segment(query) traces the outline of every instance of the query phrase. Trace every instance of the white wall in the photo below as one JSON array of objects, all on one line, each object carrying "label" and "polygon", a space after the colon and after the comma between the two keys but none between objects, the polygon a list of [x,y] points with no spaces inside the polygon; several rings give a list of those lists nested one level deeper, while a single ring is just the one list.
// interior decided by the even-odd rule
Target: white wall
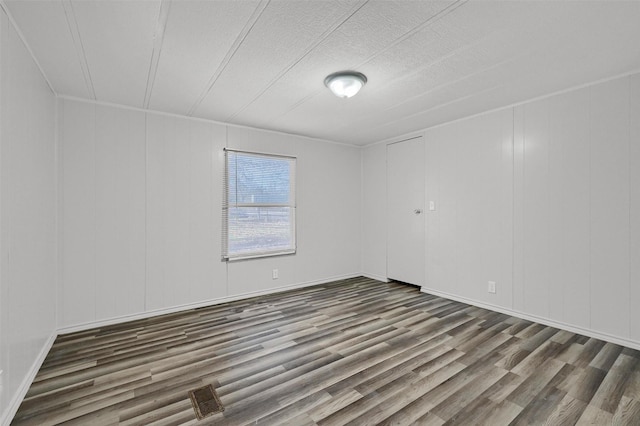
[{"label": "white wall", "polygon": [[[426,154],[425,164],[427,200],[436,201],[436,211],[428,211],[425,240],[427,284],[424,289],[542,319],[640,347],[640,225],[640,75],[637,74],[425,130]],[[379,229],[363,248],[364,273],[379,274],[377,267],[383,255],[384,229]],[[372,154],[373,147],[364,149],[363,170],[374,168],[384,160]],[[379,213],[364,207],[363,224],[379,221]],[[373,193],[380,185],[364,179],[364,194]],[[487,283],[497,281],[497,294],[487,293]]]},{"label": "white wall", "polygon": [[[346,276],[359,275],[361,270],[360,260],[361,192],[360,149],[356,147],[315,141],[298,137],[243,128],[228,127],[228,148],[296,156],[297,246],[296,255],[228,263],[228,285],[230,295],[244,294],[255,291],[267,290],[278,286],[328,281]],[[271,270],[278,267],[280,277],[277,283],[271,279]]]},{"label": "white wall", "polygon": [[[61,98],[59,102],[59,131],[61,166],[60,197],[62,208],[62,277],[59,289],[60,327],[80,326],[194,304],[207,303],[293,286],[327,281],[360,274],[360,149],[294,136],[217,124],[205,121],[144,112]],[[226,263],[221,261],[221,219],[223,152],[224,146],[253,151],[297,156],[297,253],[293,255]],[[279,280],[272,280],[273,268],[279,269]]]},{"label": "white wall", "polygon": [[63,232],[61,240],[62,276],[58,293],[60,310],[59,326],[68,326],[131,315],[207,300],[226,295],[225,271],[216,252],[220,215],[214,205],[221,196],[221,186],[214,183],[214,170],[221,170],[221,165],[214,162],[214,150],[224,147],[225,128],[213,124],[61,99],[59,103],[61,174],[60,178]]},{"label": "white wall", "polygon": [[20,402],[55,333],[56,311],[55,300],[56,258],[55,118],[55,102],[53,94],[4,12],[0,10],[0,285],[0,368],[3,372],[0,378],[0,423],[5,424],[17,409]]},{"label": "white wall", "polygon": [[639,284],[632,274],[633,267],[637,272],[638,255],[633,253],[631,226],[640,220],[640,211],[631,209],[631,199],[637,199],[639,181],[637,173],[639,136],[632,136],[640,121],[640,111],[637,107],[640,93],[630,89],[638,86],[640,75],[614,80],[534,102],[515,108],[515,170],[514,193],[519,195],[513,210],[518,218],[515,243],[514,309],[585,329],[640,343],[636,325],[640,320],[636,307],[640,301],[634,289]]},{"label": "white wall", "polygon": [[[512,280],[512,217],[513,193],[511,184],[513,171],[512,158],[512,146],[513,124],[511,111],[504,110],[429,130],[425,133],[425,180],[426,200],[435,202],[436,211],[426,211],[426,255],[425,264],[426,288],[463,296],[476,300],[502,306],[511,304],[511,287],[503,284]],[[495,294],[487,293],[487,281],[496,281],[501,290]]]},{"label": "white wall", "polygon": [[146,309],[150,310],[213,299],[227,294],[226,277],[226,265],[220,261],[222,182],[224,159],[222,151],[225,144],[226,132],[224,126],[203,122],[150,114],[147,116],[146,253]]},{"label": "white wall", "polygon": [[362,219],[362,244],[361,248],[362,270],[369,277],[380,280],[387,280],[386,255],[386,234],[387,224],[386,187],[387,183],[386,174],[387,167],[386,162],[386,144],[377,144],[364,147],[362,151],[362,208],[363,212]]}]

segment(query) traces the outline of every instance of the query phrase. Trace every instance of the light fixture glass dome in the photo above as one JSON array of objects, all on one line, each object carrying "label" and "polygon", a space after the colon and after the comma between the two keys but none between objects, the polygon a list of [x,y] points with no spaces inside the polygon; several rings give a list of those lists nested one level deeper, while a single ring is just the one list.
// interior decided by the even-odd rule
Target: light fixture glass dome
[{"label": "light fixture glass dome", "polygon": [[332,74],[325,78],[325,85],[337,96],[341,98],[349,98],[357,94],[367,81],[367,79],[365,75],[361,73],[349,71],[339,72]]}]

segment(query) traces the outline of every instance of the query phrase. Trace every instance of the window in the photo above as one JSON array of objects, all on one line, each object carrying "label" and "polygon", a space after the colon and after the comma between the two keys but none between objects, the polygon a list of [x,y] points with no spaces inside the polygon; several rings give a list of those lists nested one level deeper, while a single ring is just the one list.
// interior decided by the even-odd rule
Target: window
[{"label": "window", "polygon": [[295,194],[295,158],[230,150],[225,150],[226,161],[223,212],[223,260],[232,260],[295,253],[296,244],[295,213],[296,209]]}]

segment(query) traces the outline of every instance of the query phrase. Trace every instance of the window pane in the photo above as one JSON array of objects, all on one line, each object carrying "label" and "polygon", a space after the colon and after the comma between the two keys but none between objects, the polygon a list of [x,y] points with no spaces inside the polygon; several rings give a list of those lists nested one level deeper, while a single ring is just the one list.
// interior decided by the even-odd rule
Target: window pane
[{"label": "window pane", "polygon": [[294,220],[293,215],[294,209],[289,207],[243,207],[241,208],[229,208],[228,215],[228,255],[233,256],[254,253],[262,253],[272,251],[282,251],[294,249],[293,226]]},{"label": "window pane", "polygon": [[275,157],[254,156],[241,153],[229,152],[228,157],[228,198],[230,206],[237,203],[284,204],[290,203],[291,175],[291,159]]},{"label": "window pane", "polygon": [[237,155],[235,153],[227,152],[227,185],[228,201],[229,205],[234,205],[237,201],[236,202],[237,168],[237,163],[236,159]]},{"label": "window pane", "polygon": [[226,155],[226,197],[223,207],[224,226],[223,233],[223,258],[232,259],[288,253],[295,253],[296,248],[295,223],[295,158],[227,150]]}]

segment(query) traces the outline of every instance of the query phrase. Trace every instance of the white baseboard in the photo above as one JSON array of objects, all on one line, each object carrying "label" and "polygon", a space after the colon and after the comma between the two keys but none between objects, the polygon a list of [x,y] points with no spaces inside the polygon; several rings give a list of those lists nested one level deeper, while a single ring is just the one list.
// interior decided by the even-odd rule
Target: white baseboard
[{"label": "white baseboard", "polygon": [[427,288],[423,286],[421,292],[434,295],[497,312],[560,329],[609,342],[638,350],[640,350],[640,343],[632,340],[592,330],[534,315],[474,300],[440,291]]},{"label": "white baseboard", "polygon": [[386,277],[380,275],[369,273],[362,272],[361,275],[368,278],[383,282],[388,283],[390,280]]},{"label": "white baseboard", "polygon": [[362,276],[361,272],[337,276],[279,287],[236,295],[207,300],[188,304],[179,305],[167,308],[158,309],[140,313],[110,318],[104,320],[96,321],[58,328],[58,334],[65,334],[97,328],[121,323],[136,320],[198,308],[220,304],[244,299],[276,293],[306,287]]},{"label": "white baseboard", "polygon": [[9,426],[18,409],[30,387],[34,379],[51,348],[58,334],[54,331],[46,342],[17,390],[11,399],[9,404],[2,416],[0,423],[3,426]]}]

